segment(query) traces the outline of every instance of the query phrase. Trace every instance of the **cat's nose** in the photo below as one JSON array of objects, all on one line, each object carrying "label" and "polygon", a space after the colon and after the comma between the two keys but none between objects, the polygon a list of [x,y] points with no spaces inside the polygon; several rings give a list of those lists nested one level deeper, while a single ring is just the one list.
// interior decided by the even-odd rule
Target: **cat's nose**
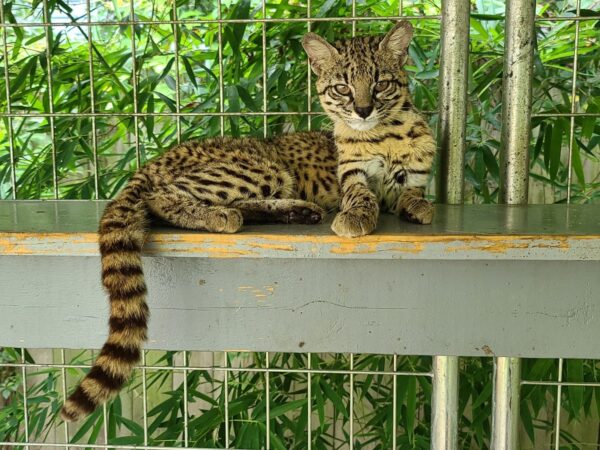
[{"label": "cat's nose", "polygon": [[372,113],[373,109],[373,105],[369,105],[365,107],[361,107],[357,106],[355,108],[356,113],[362,118],[366,118]]}]

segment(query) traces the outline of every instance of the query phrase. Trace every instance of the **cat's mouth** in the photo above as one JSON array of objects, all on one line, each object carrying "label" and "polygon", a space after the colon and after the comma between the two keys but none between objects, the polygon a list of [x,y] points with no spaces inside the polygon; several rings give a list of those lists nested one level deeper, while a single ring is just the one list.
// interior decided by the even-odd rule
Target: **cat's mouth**
[{"label": "cat's mouth", "polygon": [[366,119],[358,119],[352,118],[346,120],[346,124],[351,128],[358,131],[367,131],[375,127],[380,122],[376,118],[370,117]]}]

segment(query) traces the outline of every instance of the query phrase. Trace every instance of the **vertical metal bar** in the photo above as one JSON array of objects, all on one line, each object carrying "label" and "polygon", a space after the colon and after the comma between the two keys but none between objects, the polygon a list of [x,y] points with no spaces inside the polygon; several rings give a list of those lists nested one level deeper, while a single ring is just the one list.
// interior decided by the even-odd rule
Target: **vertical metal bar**
[{"label": "vertical metal bar", "polygon": [[[396,450],[397,446],[397,377],[395,374],[393,377],[393,388],[392,409],[393,407],[392,416],[392,450]],[[397,354],[393,354],[393,371],[396,372],[397,370]]]},{"label": "vertical metal bar", "polygon": [[[349,408],[350,424],[349,422],[350,427],[349,431],[350,437],[350,447],[349,445],[350,450],[354,450],[354,423],[353,419],[354,403],[354,374],[351,371],[350,375],[350,404]],[[350,353],[350,371],[354,370],[354,354]]]},{"label": "vertical metal bar", "polygon": [[[175,53],[175,70],[176,74],[175,79],[176,101],[176,110],[179,115],[180,112],[180,70],[179,63],[180,59],[179,50],[179,25],[177,22],[178,13],[177,12],[177,1],[173,0],[173,19],[175,23],[173,25]],[[181,116],[177,115],[176,120],[177,139],[177,143],[181,143]]]},{"label": "vertical metal bar", "polygon": [[[63,406],[66,402],[67,398],[67,389],[66,374],[66,370],[64,366],[66,363],[65,354],[65,350],[63,347],[60,351],[61,359],[61,364],[63,367],[61,368],[62,382],[62,396]],[[67,443],[69,442],[69,430],[68,421],[64,421],[64,442]],[[65,450],[68,450],[69,446],[65,446]]]},{"label": "vertical metal bar", "polygon": [[130,18],[131,22],[130,26],[131,34],[132,72],[132,89],[134,113],[134,141],[136,152],[136,161],[138,169],[141,165],[141,158],[139,144],[139,137],[138,96],[137,75],[136,46],[135,42],[136,38],[135,27],[135,14],[133,0],[130,0]]},{"label": "vertical metal bar", "polygon": [[91,134],[93,156],[94,176],[95,198],[97,201],[99,198],[99,172],[97,146],[97,135],[95,109],[95,96],[94,79],[93,56],[92,30],[91,21],[91,9],[90,0],[86,0],[88,43],[89,80],[90,86],[90,110],[92,114],[91,120],[92,130],[92,136]]},{"label": "vertical metal bar", "polygon": [[[263,116],[263,134],[266,139],[268,132],[268,124],[266,112],[268,108],[267,97],[267,57],[266,34],[266,22],[262,21],[262,78],[263,100],[263,113],[265,113]],[[266,20],[266,0],[262,0],[262,18]]]},{"label": "vertical metal bar", "polygon": [[[526,204],[528,200],[530,128],[531,111],[533,52],[535,37],[535,0],[508,0],[506,4],[506,15],[505,49],[503,75],[502,122],[500,162],[500,202],[508,204]],[[516,449],[518,444],[518,430],[521,362],[519,358],[499,357],[494,359],[494,384],[492,420],[492,450],[509,450]]]},{"label": "vertical metal bar", "polygon": [[[441,203],[462,204],[464,197],[464,158],[466,146],[466,122],[467,100],[469,24],[470,4],[469,0],[448,0],[442,2],[441,45],[440,90],[438,140],[441,154],[438,187],[438,198]],[[458,356],[434,356],[433,361],[432,422],[431,436],[432,448],[447,450],[458,448]]]},{"label": "vertical metal bar", "polygon": [[[189,441],[188,404],[188,386],[187,379],[188,371],[184,369],[183,374],[184,375],[183,382],[183,402],[184,436],[184,447],[188,447]],[[183,351],[183,355],[184,367],[188,367],[188,355],[187,351]]]},{"label": "vertical metal bar", "polygon": [[450,450],[458,448],[458,368],[459,358],[454,356],[435,356],[433,359],[433,381],[432,404],[432,429],[431,444],[433,449],[440,450]]},{"label": "vertical metal bar", "polygon": [[[352,0],[351,9],[352,7],[352,18],[356,18],[356,0]],[[357,21],[353,20],[351,26],[352,24],[352,37],[355,37],[356,33],[356,22]]]},{"label": "vertical metal bar", "polygon": [[[227,449],[231,448],[229,446],[230,439],[229,436],[229,398],[228,400],[229,392],[228,383],[229,371],[225,370],[225,378],[224,383],[225,395],[224,399],[225,419],[225,448]],[[226,370],[228,367],[228,353],[226,350],[224,353],[225,365]]]},{"label": "vertical metal bar", "polygon": [[148,428],[147,405],[147,384],[146,361],[146,352],[142,350],[142,377],[143,413],[143,438],[144,446],[148,446]]},{"label": "vertical metal bar", "polygon": [[516,450],[518,447],[518,429],[520,390],[520,376],[521,362],[520,358],[500,357],[494,358],[494,375],[493,382],[494,390],[493,394],[492,429],[491,450]]},{"label": "vertical metal bar", "polygon": [[269,352],[265,352],[266,360],[266,369],[265,373],[266,405],[266,446],[266,450],[270,450],[270,375],[269,368],[270,364],[269,357]]},{"label": "vertical metal bar", "polygon": [[535,0],[508,0],[506,4],[506,23],[503,80],[501,144],[500,161],[500,199],[502,203],[513,204],[526,204],[528,199],[529,159],[529,151],[531,131],[530,123],[532,87],[532,71],[534,39]]},{"label": "vertical metal bar", "polygon": [[[12,198],[13,200],[17,198],[16,176],[16,168],[13,131],[13,119],[10,115],[7,119],[8,127],[7,131],[9,144],[10,171],[12,192]],[[3,27],[3,49],[4,67],[5,89],[7,112],[8,114],[12,114],[11,102],[10,97],[11,97],[10,90],[9,57],[7,43],[7,27]],[[4,24],[4,8],[0,6],[0,23]]]},{"label": "vertical metal bar", "polygon": [[554,446],[555,450],[560,450],[560,418],[561,408],[562,390],[562,386],[563,360],[562,358],[559,358],[558,379],[557,394],[556,407],[556,411],[555,438],[555,442]]},{"label": "vertical metal bar", "polygon": [[[571,114],[576,114],[575,113],[577,109],[576,104],[577,76],[578,72],[578,57],[579,45],[580,25],[580,21],[575,21],[575,40],[573,66],[572,84],[571,101]],[[572,165],[574,139],[575,117],[572,115],[570,118],[569,151],[568,158],[568,168],[567,191],[567,204],[571,203]],[[576,5],[576,16],[579,17],[581,8],[581,0],[577,0]]]},{"label": "vertical metal bar", "polygon": [[[50,115],[48,119],[50,130],[52,157],[53,179],[54,198],[58,200],[58,186],[57,163],[56,144],[54,122],[54,104],[53,87],[52,74],[51,53],[52,37],[51,39],[52,25],[45,25],[44,28],[45,32],[46,52],[46,67],[48,80],[48,95],[49,111]],[[48,0],[43,0],[43,13],[44,21],[46,24],[50,23]]]},{"label": "vertical metal bar", "polygon": [[[311,69],[310,62],[307,56],[307,112],[309,113],[307,117],[307,122],[308,130],[310,131],[312,127],[312,118],[310,114],[312,111],[312,84]],[[312,8],[311,0],[307,0],[307,19],[311,18],[311,6]],[[307,20],[307,32],[311,33],[312,25],[310,20]]]},{"label": "vertical metal bar", "polygon": [[222,1],[218,0],[218,17],[219,21],[218,26],[218,53],[219,75],[219,110],[221,114],[220,117],[220,130],[221,136],[224,136],[224,118],[223,114],[224,110],[224,84],[223,71],[224,67],[223,60],[223,47],[222,26],[222,22],[220,22],[222,19]]},{"label": "vertical metal bar", "polygon": [[23,347],[21,350],[21,361],[23,365],[21,370],[22,378],[23,405],[24,415],[24,421],[25,445],[25,449],[28,450],[30,438],[29,433],[29,423],[27,393],[27,380],[26,367],[25,350]]},{"label": "vertical metal bar", "polygon": [[307,442],[308,440],[307,450],[312,450],[312,373],[310,372],[311,368],[311,353],[308,353],[307,356],[308,357],[307,368],[309,371],[307,375],[307,395],[308,399],[307,404]]},{"label": "vertical metal bar", "polygon": [[439,84],[440,89],[438,139],[440,154],[440,162],[438,192],[438,201],[442,203],[458,204],[463,202],[464,188],[464,158],[466,146],[466,134],[468,63],[469,26],[470,4],[469,0],[449,0],[442,2],[441,43],[441,56]]},{"label": "vertical metal bar", "polygon": [[103,420],[103,430],[104,444],[107,445],[108,443],[108,416],[107,405],[105,402],[102,406]]}]

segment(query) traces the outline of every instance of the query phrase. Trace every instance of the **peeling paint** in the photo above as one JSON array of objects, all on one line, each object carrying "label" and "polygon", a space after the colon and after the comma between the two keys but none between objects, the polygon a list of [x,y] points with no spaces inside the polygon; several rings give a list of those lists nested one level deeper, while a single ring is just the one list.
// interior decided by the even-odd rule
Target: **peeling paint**
[{"label": "peeling paint", "polygon": [[[433,259],[537,259],[600,260],[600,235],[508,235],[504,234],[490,235],[456,234],[444,233],[433,234],[424,228],[423,234],[381,233],[354,239],[322,234],[309,235],[244,233],[229,235],[187,232],[178,230],[158,230],[150,234],[144,249],[144,255],[154,255],[214,258],[349,258],[358,257],[390,259],[394,258]],[[22,233],[0,232],[0,255],[55,255],[98,256],[97,237],[95,233]]]},{"label": "peeling paint", "polygon": [[481,349],[486,355],[491,356],[495,355],[495,354],[491,348],[486,344],[481,347]]},{"label": "peeling paint", "polygon": [[246,292],[250,293],[260,300],[273,295],[275,290],[275,285],[265,285],[261,287],[251,286],[242,286],[238,287],[238,292]]}]

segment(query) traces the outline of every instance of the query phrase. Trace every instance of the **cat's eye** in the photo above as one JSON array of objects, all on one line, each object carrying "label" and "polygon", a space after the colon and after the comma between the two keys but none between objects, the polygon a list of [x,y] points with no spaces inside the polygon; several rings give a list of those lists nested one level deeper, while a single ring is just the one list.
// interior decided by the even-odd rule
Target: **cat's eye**
[{"label": "cat's eye", "polygon": [[378,92],[382,92],[384,91],[390,86],[391,82],[386,80],[384,81],[380,81],[376,83],[375,87],[375,91]]},{"label": "cat's eye", "polygon": [[346,95],[350,94],[350,90],[349,86],[343,84],[339,84],[334,86],[334,90],[339,94],[342,95]]}]

